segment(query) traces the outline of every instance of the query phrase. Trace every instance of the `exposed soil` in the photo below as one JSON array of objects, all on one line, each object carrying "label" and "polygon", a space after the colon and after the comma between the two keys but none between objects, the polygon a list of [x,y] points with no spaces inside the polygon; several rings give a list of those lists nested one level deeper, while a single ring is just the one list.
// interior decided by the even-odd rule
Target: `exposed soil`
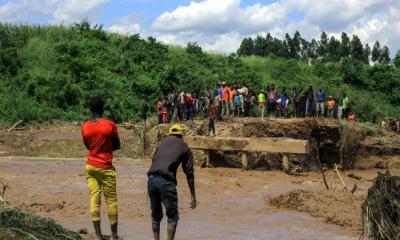
[{"label": "exposed soil", "polygon": [[[178,239],[264,239],[267,235],[274,239],[354,239],[358,234],[358,226],[360,202],[356,196],[356,201],[350,201],[351,196],[337,191],[341,190],[337,177],[331,172],[327,171],[327,179],[332,188],[336,188],[336,192],[324,192],[322,179],[318,173],[310,173],[304,176],[291,176],[275,171],[242,171],[231,168],[220,168],[206,169],[196,169],[196,187],[200,206],[194,210],[189,209],[189,193],[185,178],[180,169],[178,173],[178,191],[181,217],[177,235]],[[84,173],[85,161],[69,160],[45,161],[9,160],[2,157],[0,165],[3,180],[11,186],[4,198],[13,205],[27,209],[42,216],[54,218],[57,222],[75,231],[82,228],[92,229],[88,208],[89,198]],[[116,160],[120,224],[120,233],[126,239],[151,239],[150,218],[150,208],[146,193],[146,172],[149,166],[147,160]],[[356,193],[362,199],[377,174],[377,170],[342,172],[346,185],[351,186],[356,183],[358,187]],[[295,197],[299,202],[294,210],[303,211],[307,206],[312,209],[308,213],[298,213],[274,207],[267,200],[288,193],[294,190],[302,190],[307,191]],[[329,222],[323,214],[335,205],[339,210],[333,214]],[[105,209],[103,205],[102,215],[104,232],[109,234]],[[358,179],[347,176],[349,173],[361,177]],[[399,174],[400,170],[392,170],[393,174]],[[288,198],[283,196],[283,202]],[[352,208],[353,214],[348,213]],[[317,206],[316,210],[311,208]],[[165,229],[163,224],[163,235]]]},{"label": "exposed soil", "polygon": [[346,191],[324,191],[312,192],[305,190],[295,190],[275,198],[274,198],[269,201],[272,206],[308,213],[312,216],[317,217],[324,218],[326,222],[338,225],[355,232],[360,233],[361,231],[361,223],[360,219],[361,215],[361,207],[362,203],[365,199],[365,196],[358,196]]},{"label": "exposed soil", "polygon": [[[363,151],[357,156],[356,167],[365,171],[357,170],[342,172],[346,184],[351,188],[356,183],[358,187],[355,196],[344,192],[335,172],[327,169],[326,174],[331,191],[325,191],[319,172],[308,172],[313,169],[315,152],[304,155],[289,154],[292,170],[301,174],[297,176],[291,176],[279,171],[243,171],[230,167],[240,167],[240,155],[236,152],[212,152],[214,168],[201,168],[205,157],[203,151],[194,151],[197,164],[196,181],[199,207],[193,211],[189,209],[189,193],[184,176],[180,169],[178,175],[181,221],[178,228],[178,239],[265,239],[265,235],[270,239],[353,239],[359,234],[360,218],[360,205],[378,171],[372,167],[388,168],[400,166],[400,156],[392,153],[367,155],[368,151]],[[5,199],[15,206],[24,208],[43,216],[52,218],[74,231],[83,228],[92,229],[88,210],[89,196],[85,180],[84,168],[87,152],[82,143],[79,123],[32,126],[23,131],[0,132],[0,178],[11,187],[6,191]],[[144,134],[151,126],[123,124],[118,127],[123,149],[116,152],[114,161],[118,174],[118,190],[120,226],[121,234],[126,239],[151,239],[149,204],[146,193],[146,172],[149,166],[148,158],[158,142],[166,133],[169,125],[159,125]],[[315,138],[319,138],[321,142],[320,148],[321,158],[325,166],[341,161],[338,157],[340,136],[340,124],[337,120],[311,119],[267,119],[263,122],[255,119],[237,119],[216,123],[218,136],[245,137],[287,137],[310,140],[315,147]],[[273,170],[282,169],[282,154],[252,153],[249,157],[250,168],[261,170]],[[185,124],[188,135],[207,135],[207,121],[191,121]],[[368,136],[360,146],[368,144],[376,148],[380,142],[375,140],[385,137],[384,148],[389,139],[384,132],[382,136]],[[106,218],[104,217],[103,226],[105,233],[109,233]],[[400,174],[400,170],[393,169],[391,174]],[[107,216],[103,205],[102,217]],[[389,148],[393,150],[398,146],[392,144]],[[396,142],[397,136],[389,135]]]},{"label": "exposed soil", "polygon": [[[87,153],[83,144],[80,129],[80,123],[70,124],[61,123],[63,124],[41,125],[34,125],[23,131],[15,131],[8,133],[4,131],[0,133],[0,156],[33,156],[50,157],[73,158],[79,158],[86,157]],[[121,151],[116,152],[115,157],[122,158],[140,157],[143,153],[144,144],[142,138],[144,125],[126,124],[119,125],[119,134],[122,142]]]},{"label": "exposed soil", "polygon": [[[294,172],[299,172],[313,170],[317,169],[316,158],[317,138],[320,142],[320,158],[323,163],[330,165],[336,162],[340,161],[339,151],[340,131],[341,125],[339,121],[335,119],[267,119],[264,120],[249,118],[243,119],[228,119],[225,121],[216,123],[216,132],[219,137],[285,137],[297,139],[310,140],[311,152],[308,154],[289,154],[290,169]],[[276,170],[282,169],[281,160],[283,154],[259,153],[251,153],[249,156],[249,168],[261,170]],[[236,167],[241,167],[241,155],[236,152],[231,152],[211,151],[211,165],[215,166]],[[159,125],[146,133],[146,139],[145,144],[146,148],[145,155],[151,157],[157,144],[161,139],[167,133],[168,125]],[[184,124],[188,136],[206,136],[208,132],[206,121],[191,121]],[[198,166],[204,166],[205,162],[205,156],[204,151],[193,151]]]}]

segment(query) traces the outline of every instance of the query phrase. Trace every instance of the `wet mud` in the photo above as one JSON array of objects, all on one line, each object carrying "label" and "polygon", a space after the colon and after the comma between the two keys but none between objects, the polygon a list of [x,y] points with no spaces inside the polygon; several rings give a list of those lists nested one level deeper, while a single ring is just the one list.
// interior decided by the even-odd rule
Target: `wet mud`
[{"label": "wet mud", "polygon": [[[227,168],[215,168],[213,169],[196,169],[196,183],[199,206],[194,210],[189,209],[190,195],[183,173],[179,170],[178,177],[178,188],[180,208],[180,221],[176,239],[336,239],[356,239],[358,232],[357,227],[336,225],[336,222],[327,222],[325,217],[307,213],[300,213],[301,209],[288,209],[270,205],[269,200],[294,190],[304,190],[315,193],[319,196],[319,192],[324,191],[320,175],[312,172],[306,176],[289,176],[281,172],[249,171]],[[0,159],[1,178],[11,187],[4,197],[14,206],[23,207],[40,215],[53,218],[59,223],[73,230],[84,228],[92,229],[88,208],[89,199],[84,172],[85,160],[32,161],[11,159]],[[115,161],[117,172],[120,228],[121,235],[127,239],[151,239],[150,218],[150,209],[146,189],[148,162],[142,160],[124,159]],[[364,196],[373,179],[376,175],[376,170],[345,172],[345,182],[350,185],[354,183],[358,184],[357,196]],[[104,205],[102,211],[104,232],[109,233]],[[337,180],[333,174],[328,174],[328,181],[335,186]],[[352,173],[362,178],[356,179],[346,176]],[[350,222],[359,217],[352,213],[353,218]],[[339,199],[344,195],[338,194]],[[345,213],[344,218],[350,216]],[[166,226],[163,225],[163,234]],[[338,215],[342,214],[339,210]]]}]

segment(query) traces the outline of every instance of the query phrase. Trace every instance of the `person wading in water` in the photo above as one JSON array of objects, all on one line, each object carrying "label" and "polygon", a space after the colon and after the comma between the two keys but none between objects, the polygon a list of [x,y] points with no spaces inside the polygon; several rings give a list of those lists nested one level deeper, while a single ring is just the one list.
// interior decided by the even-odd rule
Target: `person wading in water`
[{"label": "person wading in water", "polygon": [[92,119],[83,123],[81,130],[84,144],[89,151],[89,155],[87,159],[86,170],[86,177],[90,195],[90,212],[96,235],[97,240],[103,240],[101,228],[100,219],[101,192],[103,192],[106,202],[108,215],[111,227],[112,236],[112,240],[120,239],[117,233],[118,214],[117,207],[116,178],[116,172],[112,163],[113,155],[113,151],[120,149],[120,141],[115,123],[102,117],[104,110],[104,101],[99,97],[95,97],[91,99],[89,104],[92,115]]},{"label": "person wading in water", "polygon": [[192,209],[196,208],[197,204],[195,192],[194,173],[193,165],[194,165],[192,153],[190,149],[183,140],[184,130],[181,126],[176,124],[169,129],[169,133],[159,144],[155,152],[152,162],[152,164],[148,172],[148,193],[151,205],[152,227],[154,238],[156,240],[160,240],[160,223],[163,217],[162,205],[164,205],[168,219],[168,225],[167,230],[168,236],[167,240],[174,240],[176,229],[179,218],[178,209],[178,200],[176,186],[177,185],[176,174],[177,169],[181,163],[182,164],[182,168],[186,176],[191,195],[191,207]]}]

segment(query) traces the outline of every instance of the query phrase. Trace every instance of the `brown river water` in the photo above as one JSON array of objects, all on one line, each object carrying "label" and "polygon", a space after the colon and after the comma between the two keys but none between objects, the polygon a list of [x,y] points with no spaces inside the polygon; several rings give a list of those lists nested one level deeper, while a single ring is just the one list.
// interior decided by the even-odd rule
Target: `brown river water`
[{"label": "brown river water", "polygon": [[[331,224],[326,223],[324,219],[312,217],[306,213],[302,213],[273,208],[266,202],[270,197],[274,197],[294,189],[321,190],[323,186],[319,173],[311,173],[306,176],[289,176],[281,172],[275,171],[264,172],[258,171],[242,171],[238,169],[221,168],[196,169],[196,187],[199,206],[193,210],[189,208],[190,195],[185,178],[180,169],[178,173],[178,187],[180,211],[180,221],[178,227],[176,239],[181,240],[207,240],[217,240],[300,239],[335,239],[340,240],[357,239],[357,234],[353,231]],[[88,208],[89,198],[85,180],[84,170],[85,160],[21,160],[15,157],[0,159],[0,178],[9,184],[10,188],[4,198],[14,206],[21,206],[40,215],[53,218],[59,223],[73,230],[84,228],[92,231]],[[119,209],[120,235],[125,239],[152,239],[149,202],[146,193],[147,170],[150,164],[142,160],[125,159],[116,161]],[[109,234],[108,219],[103,205],[102,214],[103,233]],[[162,226],[162,239],[165,239],[166,225],[166,218]],[[364,172],[365,177],[372,177],[376,172]],[[368,186],[361,186],[360,191],[365,192]]]}]

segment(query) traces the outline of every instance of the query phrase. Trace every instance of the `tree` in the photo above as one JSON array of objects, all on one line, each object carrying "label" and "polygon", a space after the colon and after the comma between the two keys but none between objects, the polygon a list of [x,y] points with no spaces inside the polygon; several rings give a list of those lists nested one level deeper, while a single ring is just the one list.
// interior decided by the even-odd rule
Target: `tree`
[{"label": "tree", "polygon": [[290,53],[291,57],[296,58],[294,59],[299,59],[301,54],[301,46],[300,48],[301,40],[302,40],[301,37],[300,33],[297,31],[296,31],[293,37],[289,43],[290,49]]},{"label": "tree", "polygon": [[301,39],[301,49],[300,56],[303,61],[308,61],[310,57],[309,54],[310,43],[306,40],[302,38]]},{"label": "tree", "polygon": [[363,62],[367,64],[369,64],[370,57],[371,53],[371,49],[369,45],[370,44],[365,44],[363,58]]},{"label": "tree", "polygon": [[279,55],[281,57],[288,59],[290,58],[290,51],[289,46],[286,40],[283,40],[280,50]]},{"label": "tree", "polygon": [[327,60],[328,50],[328,39],[327,34],[323,31],[321,35],[321,38],[319,46],[317,51],[318,55],[318,56],[322,61],[326,61]]},{"label": "tree", "polygon": [[317,51],[318,47],[318,43],[315,39],[311,39],[313,40],[311,41],[308,49],[308,54],[309,58],[311,58],[313,60],[317,59],[318,57]]},{"label": "tree", "polygon": [[373,47],[371,58],[371,60],[375,63],[379,62],[381,58],[381,52],[380,45],[379,41],[376,41]]},{"label": "tree", "polygon": [[253,54],[254,50],[254,43],[252,39],[253,38],[248,37],[248,38],[243,39],[240,46],[238,50],[238,55],[241,56],[251,56]]},{"label": "tree", "polygon": [[400,52],[399,50],[396,54],[395,58],[393,59],[393,63],[395,67],[400,69]]},{"label": "tree", "polygon": [[346,33],[342,32],[341,37],[341,42],[340,46],[339,51],[340,58],[345,58],[349,57],[350,53],[350,40]]},{"label": "tree", "polygon": [[340,47],[340,42],[333,36],[332,36],[329,41],[328,48],[328,52],[329,58],[328,56],[329,61],[339,61],[340,59],[339,49]]},{"label": "tree", "polygon": [[343,77],[343,80],[347,83],[357,85],[363,84],[363,78],[360,73],[364,72],[363,71],[363,67],[360,61],[357,60],[352,58],[345,58],[341,64],[340,71]]},{"label": "tree", "polygon": [[276,38],[273,39],[272,50],[273,56],[281,57],[285,57],[282,55],[282,51],[283,45],[282,41]]},{"label": "tree", "polygon": [[274,42],[273,42],[274,40],[271,35],[272,34],[268,33],[265,39],[266,50],[265,54],[267,55],[265,56],[269,56],[273,55],[274,49],[273,50],[274,46]]},{"label": "tree", "polygon": [[259,56],[266,56],[266,42],[264,38],[260,36],[257,36],[254,42],[254,49],[253,51],[254,55]]},{"label": "tree", "polygon": [[383,64],[387,64],[390,63],[390,52],[388,47],[386,46],[385,46],[381,49],[380,60],[379,62]]},{"label": "tree", "polygon": [[351,41],[351,56],[355,59],[361,61],[365,60],[364,59],[364,51],[363,46],[358,36],[354,35]]},{"label": "tree", "polygon": [[186,49],[185,49],[188,54],[198,55],[202,55],[203,53],[202,49],[198,44],[197,42],[191,43],[190,41],[187,45]]}]

